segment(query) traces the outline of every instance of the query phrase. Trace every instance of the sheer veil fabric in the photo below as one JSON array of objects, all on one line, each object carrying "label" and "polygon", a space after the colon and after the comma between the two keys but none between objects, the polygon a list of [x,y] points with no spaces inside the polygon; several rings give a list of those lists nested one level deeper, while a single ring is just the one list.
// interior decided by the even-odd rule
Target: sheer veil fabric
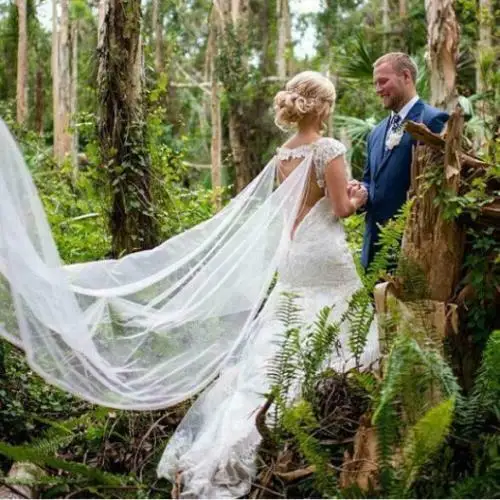
[{"label": "sheer veil fabric", "polygon": [[[118,260],[106,260],[66,266],[61,263],[43,208],[30,174],[17,145],[5,124],[0,122],[0,335],[23,349],[32,368],[51,383],[95,403],[121,409],[151,410],[172,406],[202,392],[169,442],[158,468],[158,475],[173,479],[182,471],[183,497],[223,498],[246,495],[255,474],[255,453],[260,440],[254,421],[268,386],[266,373],[283,329],[275,315],[283,291],[296,291],[304,323],[313,322],[322,306],[334,306],[332,314],[339,318],[352,294],[361,284],[345,240],[343,227],[331,212],[329,200],[324,196],[303,218],[292,240],[290,235],[312,167],[321,187],[326,161],[345,152],[343,144],[325,137],[309,148],[286,152],[304,159],[288,178],[276,187],[278,156],[272,159],[254,181],[214,217],[150,250],[128,255]],[[342,351],[331,354],[330,365],[341,372],[353,366],[354,360],[348,349],[348,331],[341,331]],[[366,366],[379,356],[376,326],[372,324],[361,363]],[[269,288],[277,269],[279,278],[268,298]]]},{"label": "sheer veil fabric", "polygon": [[0,334],[24,350],[31,367],[48,381],[94,403],[122,409],[155,409],[171,406],[197,393],[214,378],[232,353],[242,349],[250,340],[252,319],[260,306],[281,255],[286,251],[291,226],[306,177],[308,165],[298,170],[275,190],[276,164],[274,158],[244,191],[211,219],[167,241],[153,250],[128,255],[118,260],[107,260],[67,266],[62,265],[40,200],[30,174],[17,145],[5,124],[0,121],[0,298]]}]

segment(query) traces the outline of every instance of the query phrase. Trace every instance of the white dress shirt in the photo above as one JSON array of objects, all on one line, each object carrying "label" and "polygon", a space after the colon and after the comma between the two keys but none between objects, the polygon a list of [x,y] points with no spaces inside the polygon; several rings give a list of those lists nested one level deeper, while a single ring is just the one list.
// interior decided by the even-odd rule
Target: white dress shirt
[{"label": "white dress shirt", "polygon": [[[419,99],[419,95],[416,95],[405,104],[398,113],[402,121],[405,119],[411,109]],[[395,114],[392,110],[391,115],[391,120],[394,115]]]}]

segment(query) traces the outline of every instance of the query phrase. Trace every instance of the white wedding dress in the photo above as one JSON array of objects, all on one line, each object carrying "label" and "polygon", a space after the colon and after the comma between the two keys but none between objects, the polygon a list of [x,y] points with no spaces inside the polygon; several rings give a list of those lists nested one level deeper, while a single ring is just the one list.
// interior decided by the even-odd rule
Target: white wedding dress
[{"label": "white wedding dress", "polygon": [[[284,328],[275,314],[283,292],[294,292],[298,294],[297,304],[301,307],[303,324],[311,324],[324,306],[333,306],[332,320],[339,319],[352,295],[361,285],[351,254],[347,246],[343,226],[333,214],[329,199],[325,196],[312,207],[300,224],[278,264],[278,281],[261,311],[250,325],[249,340],[243,348],[234,353],[224,366],[218,379],[205,390],[193,405],[169,442],[158,467],[158,474],[174,482],[181,472],[182,498],[234,498],[247,494],[255,477],[256,471],[255,459],[260,437],[255,425],[256,413],[265,400],[264,394],[269,390],[268,372],[269,364],[276,352]],[[345,147],[335,139],[323,138],[313,144],[294,149],[279,148],[277,159],[305,158],[296,169],[314,168],[319,186],[324,188],[324,169],[329,160],[345,153]],[[342,348],[340,357],[336,352],[331,354],[329,365],[339,371],[344,371],[354,366],[354,359],[348,348],[348,331],[344,324],[340,336]],[[362,366],[368,366],[378,358],[378,341],[376,325],[372,323],[367,339],[366,347],[360,361]]]}]

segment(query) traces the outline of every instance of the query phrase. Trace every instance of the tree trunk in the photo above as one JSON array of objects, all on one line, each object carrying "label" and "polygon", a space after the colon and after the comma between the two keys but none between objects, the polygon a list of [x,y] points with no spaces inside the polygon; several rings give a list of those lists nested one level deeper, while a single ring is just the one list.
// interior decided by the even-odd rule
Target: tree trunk
[{"label": "tree trunk", "polygon": [[246,83],[248,71],[248,32],[249,0],[225,0],[220,2],[214,1],[214,7],[218,14],[221,36],[221,48],[226,59],[232,62],[232,66],[227,68],[220,75],[228,96],[229,132],[229,136],[233,162],[235,167],[235,182],[236,192],[240,192],[252,179],[253,173],[250,151],[248,146],[249,140],[248,125],[245,120],[246,113],[243,98],[243,87]]},{"label": "tree trunk", "polygon": [[52,84],[52,93],[53,115],[53,123],[54,139],[55,137],[56,125],[58,113],[58,104],[59,100],[58,93],[59,86],[58,67],[58,14],[57,12],[58,0],[52,0],[52,53],[51,62]]},{"label": "tree trunk", "polygon": [[21,125],[25,125],[27,118],[27,85],[28,63],[28,51],[27,28],[27,9],[26,0],[17,0],[18,14],[18,48],[17,71],[17,94],[16,98],[17,104],[17,123]]},{"label": "tree trunk", "polygon": [[455,108],[457,102],[456,79],[456,63],[458,55],[459,29],[455,13],[453,0],[425,0],[428,37],[428,56],[431,96],[431,103],[435,106],[452,112]]},{"label": "tree trunk", "polygon": [[98,0],[98,38],[97,42],[98,52],[102,49],[103,42],[105,31],[105,27],[104,23],[106,14],[108,7],[109,0]]},{"label": "tree trunk", "polygon": [[485,91],[486,85],[481,63],[484,57],[489,55],[492,49],[492,21],[493,17],[491,0],[479,0],[479,10],[478,14],[479,24],[479,39],[477,48],[476,67],[476,92],[481,93]]},{"label": "tree trunk", "polygon": [[406,18],[407,14],[407,0],[399,0],[399,14],[401,18]]},{"label": "tree trunk", "polygon": [[276,56],[277,75],[280,79],[285,80],[287,76],[290,57],[289,51],[291,46],[291,27],[289,5],[288,0],[277,0],[277,14],[278,36]]},{"label": "tree trunk", "polygon": [[457,111],[449,120],[444,159],[442,153],[433,150],[426,146],[417,148],[412,164],[412,172],[411,195],[415,196],[410,216],[403,239],[403,255],[424,273],[429,293],[429,299],[444,302],[450,299],[459,281],[463,261],[464,233],[463,228],[454,220],[445,220],[442,210],[435,202],[438,188],[434,186],[428,187],[424,179],[424,174],[428,174],[430,170],[441,168],[444,160],[443,182],[439,189],[446,189],[458,194],[460,179],[460,166],[458,160],[463,129],[463,116]]},{"label": "tree trunk", "polygon": [[60,0],[60,10],[61,14],[60,21],[59,30],[56,29],[55,54],[55,77],[53,83],[55,101],[54,104],[54,156],[57,162],[62,162],[72,151],[73,145],[73,141],[70,128],[71,126],[71,117],[70,113],[71,105],[71,82],[70,59],[70,41],[69,18],[69,0]]},{"label": "tree trunk", "polygon": [[211,97],[211,128],[212,132],[211,143],[211,170],[212,188],[214,192],[214,203],[217,211],[221,209],[221,196],[220,192],[221,186],[221,164],[222,132],[221,108],[218,79],[218,74],[216,66],[217,50],[217,28],[215,20],[211,15],[211,25],[209,37],[208,51],[210,59]]},{"label": "tree trunk", "polygon": [[43,69],[42,65],[43,61],[38,56],[36,78],[35,101],[35,131],[40,135],[42,135],[44,130],[44,110],[45,106],[44,99],[44,92]]},{"label": "tree trunk", "polygon": [[389,49],[389,38],[391,26],[390,25],[390,11],[389,0],[382,0],[382,16],[383,38],[383,49],[386,53]]},{"label": "tree trunk", "polygon": [[165,71],[165,67],[163,57],[163,25],[162,18],[163,20],[161,5],[161,0],[153,0],[152,5],[153,28],[155,35],[155,55],[154,60],[155,70],[158,75]]},{"label": "tree trunk", "polygon": [[152,248],[158,243],[158,229],[153,213],[151,187],[151,161],[147,151],[142,94],[143,71],[142,51],[140,34],[141,12],[140,0],[108,0],[104,6],[103,19],[100,35],[98,81],[99,91],[99,135],[102,155],[109,172],[109,178],[112,194],[112,205],[110,217],[113,256],[117,257],[125,253]]},{"label": "tree trunk", "polygon": [[71,57],[71,91],[70,93],[71,97],[70,114],[73,134],[72,135],[72,146],[71,150],[72,154],[72,161],[74,172],[75,179],[78,171],[77,152],[78,154],[78,133],[76,129],[76,125],[78,96],[78,48],[79,26],[79,19],[74,19],[71,24],[71,40],[72,44]]}]

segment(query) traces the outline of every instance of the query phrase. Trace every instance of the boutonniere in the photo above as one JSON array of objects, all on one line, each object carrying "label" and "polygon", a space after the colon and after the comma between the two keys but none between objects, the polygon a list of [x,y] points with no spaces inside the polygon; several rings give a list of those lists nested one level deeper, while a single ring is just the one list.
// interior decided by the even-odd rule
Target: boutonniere
[{"label": "boutonniere", "polygon": [[404,134],[404,123],[401,123],[398,127],[397,129],[389,131],[389,133],[386,140],[386,149],[391,150],[395,147],[399,145]]}]

